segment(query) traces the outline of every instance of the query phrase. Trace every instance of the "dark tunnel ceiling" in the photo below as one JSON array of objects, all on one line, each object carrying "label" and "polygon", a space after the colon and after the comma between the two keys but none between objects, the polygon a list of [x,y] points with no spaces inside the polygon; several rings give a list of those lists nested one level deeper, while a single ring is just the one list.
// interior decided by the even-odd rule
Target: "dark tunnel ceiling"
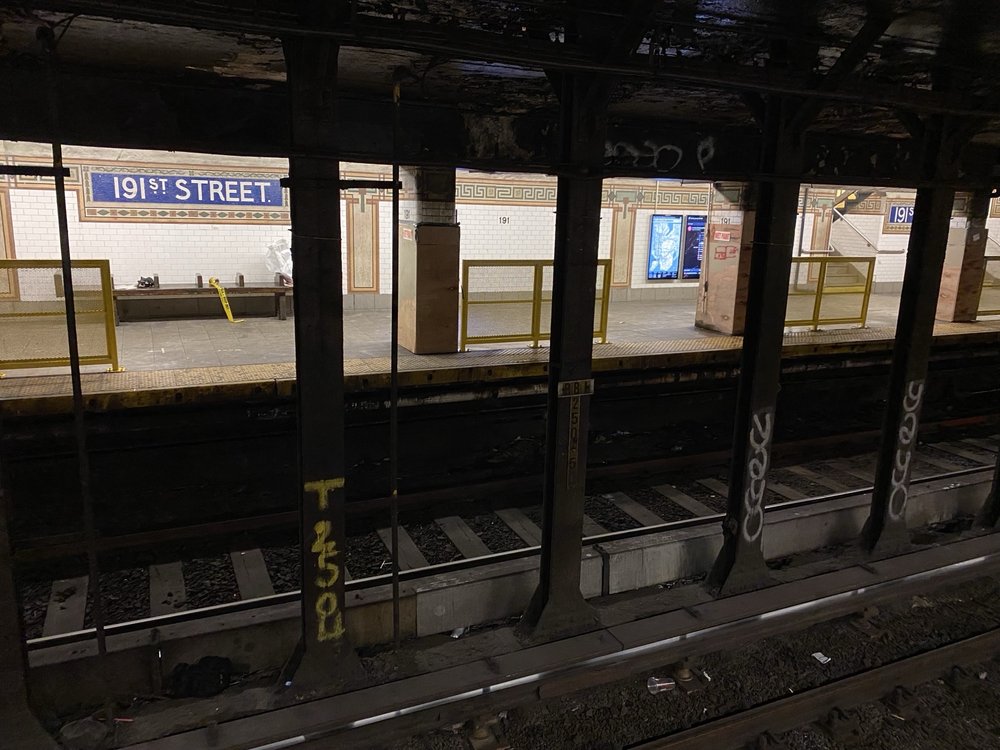
[{"label": "dark tunnel ceiling", "polygon": [[[396,29],[403,42],[378,50],[375,37],[365,33],[365,47],[345,42],[340,55],[340,85],[345,92],[384,100],[389,94],[393,71],[402,66],[409,72],[403,85],[405,98],[477,111],[527,112],[557,108],[548,77],[539,64],[518,64],[509,58],[526,49],[604,61],[604,50],[587,35],[620,25],[628,4],[422,0],[407,2],[356,0],[348,26],[372,22],[379,29]],[[38,0],[0,10],[0,60],[14,65],[38,56],[35,32],[40,24],[58,24],[60,59],[79,68],[115,69],[141,81],[144,76],[216,77],[233,86],[255,87],[284,82],[284,63],[278,34],[261,33],[263,28],[283,29],[297,25],[292,3],[264,0],[240,12],[240,3],[122,2]],[[792,50],[783,73],[811,86],[832,66],[864,24],[874,3],[860,0],[784,0],[773,2],[706,0],[651,3],[653,10],[628,61],[704,70],[762,73],[776,44]],[[884,0],[893,21],[840,89],[856,89],[870,83],[900,92],[929,91],[943,82],[962,106],[1000,112],[1000,3],[929,0]],[[669,78],[621,77],[610,105],[612,117],[753,127],[753,120],[738,88],[708,87]],[[811,129],[846,134],[909,135],[889,108],[833,100],[821,112]],[[454,44],[454,52],[421,52],[420,35],[429,28]],[[483,40],[509,59],[501,64],[467,55],[472,37],[481,51]],[[977,141],[1000,145],[1000,120],[988,118]]]}]

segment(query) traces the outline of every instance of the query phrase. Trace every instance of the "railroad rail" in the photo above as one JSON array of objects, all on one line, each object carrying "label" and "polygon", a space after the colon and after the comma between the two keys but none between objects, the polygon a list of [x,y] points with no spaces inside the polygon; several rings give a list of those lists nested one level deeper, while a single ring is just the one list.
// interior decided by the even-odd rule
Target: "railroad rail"
[{"label": "railroad rail", "polygon": [[[171,612],[125,622],[107,624],[104,631],[110,636],[145,631],[214,616],[239,613],[294,603],[300,598],[298,589],[281,593],[244,596],[237,601]],[[540,550],[539,541],[526,546],[506,551],[466,556],[461,559],[432,565],[425,563],[400,570],[400,581],[407,582],[441,574],[454,574],[484,566],[510,562],[538,556]],[[600,530],[583,538],[582,545],[597,545],[673,531],[708,527],[719,523],[724,517],[724,513],[707,513],[680,520],[655,522],[616,531]],[[94,629],[82,627],[83,608],[86,597],[85,581],[81,579],[82,591],[78,593],[78,624],[61,632],[52,628],[43,629],[44,635],[27,640],[29,651],[87,641],[93,637]],[[871,491],[871,486],[855,486],[850,488],[810,497],[801,496],[768,505],[768,512],[814,507]],[[989,465],[983,464],[914,478],[913,487],[955,481],[992,469]],[[391,576],[387,573],[348,579],[346,589],[350,592],[369,591],[390,583]],[[244,585],[245,575],[239,575],[241,593],[266,590],[266,585]],[[636,516],[655,521],[655,514],[640,506],[632,511]],[[240,553],[234,552],[231,556],[236,567],[244,562]],[[259,567],[256,575],[268,578],[267,568]],[[530,520],[519,514],[521,523],[533,525]],[[53,597],[62,597],[54,583]],[[260,556],[260,549],[251,549],[250,554]],[[405,536],[405,525],[399,530]],[[257,566],[264,566],[262,558]],[[540,539],[540,530],[534,530]],[[515,523],[508,517],[504,521]]]},{"label": "railroad rail", "polygon": [[[295,526],[299,518],[298,511],[284,511],[99,537],[95,541],[95,548],[101,553],[193,540],[199,540]],[[417,510],[437,504],[459,503],[466,506],[480,498],[513,498],[523,493],[537,492],[541,485],[540,474],[404,493],[399,496],[400,511]],[[730,459],[727,449],[610,465],[588,467],[588,480],[608,479],[718,465]],[[839,451],[874,444],[880,433],[877,429],[832,436],[775,444],[772,460],[779,469],[781,461],[805,460],[819,450],[835,449]],[[81,532],[17,539],[14,560],[20,564],[82,554],[86,540]],[[389,496],[350,500],[345,507],[348,517],[360,518],[387,511],[391,500]],[[976,439],[968,448],[981,454],[994,451],[995,447]],[[961,464],[937,464],[943,472],[958,470]],[[922,425],[925,435],[947,423]],[[500,507],[494,499],[490,507]],[[872,477],[860,477],[865,481],[871,481]]]},{"label": "railroad rail", "polygon": [[[770,636],[792,632],[872,606],[996,573],[1000,568],[1000,536],[986,535],[801,579],[746,594],[704,601],[656,615],[606,627],[572,638],[482,658],[434,672],[398,680],[165,737],[142,745],[153,750],[194,750],[219,746],[244,748],[327,747],[333,740],[341,747],[362,747],[432,729],[475,715],[483,715],[617,681],[655,664],[665,664],[722,650],[727,651]],[[935,669],[968,658],[981,659],[1000,642],[994,630],[980,636],[895,665],[896,669],[858,677],[872,691],[906,673],[920,680]],[[839,697],[858,682],[838,681],[815,705],[844,703]],[[801,704],[785,711],[795,727],[808,720]],[[741,731],[752,732],[757,726],[748,722]]]},{"label": "railroad rail", "polygon": [[1000,627],[987,632],[879,666],[767,704],[733,714],[681,732],[626,746],[627,750],[702,750],[707,747],[723,750],[742,747],[764,734],[779,734],[815,721],[826,720],[834,710],[844,711],[882,699],[899,686],[909,688],[939,677],[954,666],[983,662],[1000,652]]}]

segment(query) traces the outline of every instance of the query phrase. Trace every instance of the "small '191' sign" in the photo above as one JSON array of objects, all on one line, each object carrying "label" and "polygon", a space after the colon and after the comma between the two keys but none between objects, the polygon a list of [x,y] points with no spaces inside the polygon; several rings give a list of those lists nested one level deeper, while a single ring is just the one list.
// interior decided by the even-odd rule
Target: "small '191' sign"
[{"label": "small '191' sign", "polygon": [[889,223],[894,224],[912,224],[914,212],[914,205],[891,204],[889,208]]},{"label": "small '191' sign", "polygon": [[914,212],[914,205],[902,203],[889,203],[883,222],[883,233],[894,234],[904,234],[910,232],[913,220]]}]

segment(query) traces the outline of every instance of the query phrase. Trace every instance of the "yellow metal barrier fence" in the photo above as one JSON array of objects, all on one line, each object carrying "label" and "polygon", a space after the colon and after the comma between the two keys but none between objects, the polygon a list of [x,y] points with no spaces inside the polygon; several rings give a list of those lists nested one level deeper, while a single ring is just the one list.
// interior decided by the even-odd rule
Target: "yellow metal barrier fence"
[{"label": "yellow metal barrier fence", "polygon": [[[65,299],[59,260],[0,260],[0,273],[6,277],[5,294],[0,297],[0,369],[57,367],[70,365],[67,339]],[[120,371],[115,328],[113,291],[109,260],[73,260],[76,321],[81,365],[109,364],[111,371]]]},{"label": "yellow metal barrier fence", "polygon": [[985,256],[985,270],[978,311],[978,315],[1000,315],[1000,256]]},{"label": "yellow metal barrier fence", "polygon": [[[530,341],[533,347],[550,338],[552,261],[534,260],[465,260],[462,267],[461,352],[471,344]],[[595,303],[593,336],[606,344],[610,285],[611,261],[598,260],[598,276]]]},{"label": "yellow metal barrier fence", "polygon": [[822,256],[824,257],[793,258],[790,279],[788,303],[785,323],[786,327],[810,326],[816,331],[820,325],[856,324],[865,327],[873,282],[875,257]]}]

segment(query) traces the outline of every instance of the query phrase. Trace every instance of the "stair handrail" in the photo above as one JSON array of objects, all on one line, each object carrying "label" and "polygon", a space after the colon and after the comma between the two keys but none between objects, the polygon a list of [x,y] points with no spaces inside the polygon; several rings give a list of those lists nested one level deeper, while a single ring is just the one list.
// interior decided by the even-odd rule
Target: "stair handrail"
[{"label": "stair handrail", "polygon": [[877,245],[872,243],[867,236],[862,233],[844,214],[837,209],[833,207],[833,213],[841,218],[845,223],[849,227],[860,237],[865,241],[866,245],[877,253],[878,251]]}]

